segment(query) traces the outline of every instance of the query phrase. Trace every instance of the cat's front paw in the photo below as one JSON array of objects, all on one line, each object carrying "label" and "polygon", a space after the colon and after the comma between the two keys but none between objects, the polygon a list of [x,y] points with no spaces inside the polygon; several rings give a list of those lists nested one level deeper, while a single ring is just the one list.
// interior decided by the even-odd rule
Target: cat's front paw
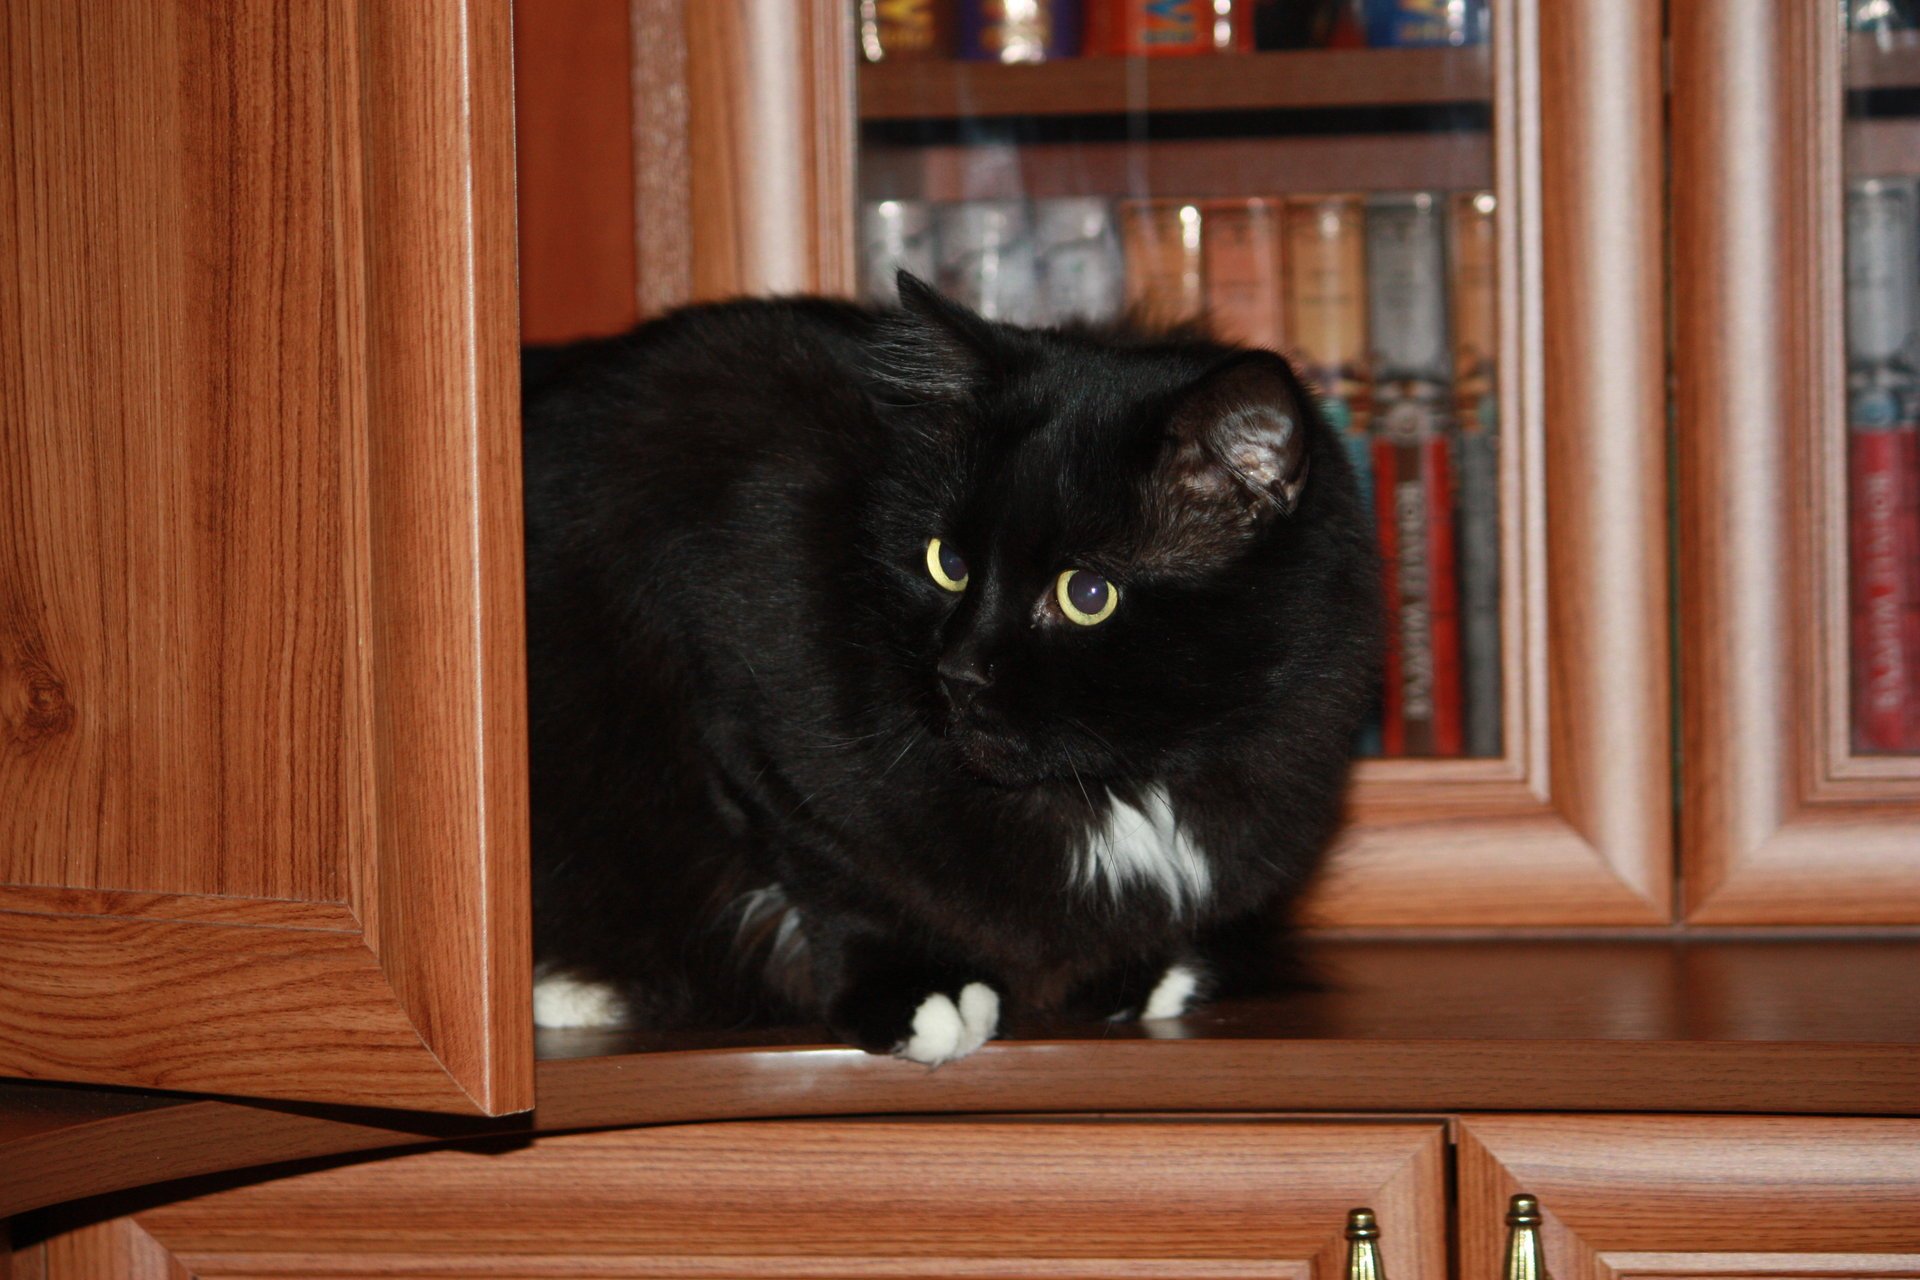
[{"label": "cat's front paw", "polygon": [[969,1056],[997,1034],[999,1015],[999,995],[993,988],[982,982],[971,982],[961,989],[956,1000],[942,993],[933,993],[926,996],[914,1011],[909,1036],[895,1045],[892,1050],[894,1056],[931,1066]]},{"label": "cat's front paw", "polygon": [[1138,1016],[1143,1022],[1180,1017],[1202,998],[1202,972],[1187,963],[1175,963],[1167,968],[1145,999]]},{"label": "cat's front paw", "polygon": [[1000,1015],[1000,994],[986,982],[974,981],[961,984],[957,991],[901,991],[843,998],[832,1020],[837,1031],[847,1040],[870,1052],[881,1053],[933,1067],[971,1055],[997,1034]]}]

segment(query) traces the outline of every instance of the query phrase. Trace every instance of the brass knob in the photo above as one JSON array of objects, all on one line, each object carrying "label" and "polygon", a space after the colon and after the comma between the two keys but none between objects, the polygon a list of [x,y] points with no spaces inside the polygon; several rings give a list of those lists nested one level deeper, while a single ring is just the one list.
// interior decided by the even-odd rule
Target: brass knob
[{"label": "brass knob", "polygon": [[1551,1280],[1546,1265],[1540,1230],[1543,1220],[1537,1199],[1528,1194],[1516,1194],[1511,1199],[1506,1220],[1509,1232],[1505,1280]]},{"label": "brass knob", "polygon": [[1378,1246],[1379,1230],[1373,1210],[1365,1207],[1352,1209],[1349,1214],[1345,1234],[1348,1244],[1347,1280],[1386,1280]]}]

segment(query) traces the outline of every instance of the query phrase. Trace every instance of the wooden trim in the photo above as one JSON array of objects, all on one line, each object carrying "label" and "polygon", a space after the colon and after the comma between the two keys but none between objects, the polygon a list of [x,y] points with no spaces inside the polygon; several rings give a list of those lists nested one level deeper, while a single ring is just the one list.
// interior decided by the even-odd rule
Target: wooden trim
[{"label": "wooden trim", "polygon": [[[368,515],[376,863],[361,862],[377,877],[379,909],[365,921],[369,943],[427,1047],[484,1113],[511,1112],[531,1107],[531,959],[527,805],[517,304],[515,291],[510,12],[507,5],[435,0],[438,16],[428,19],[421,5],[362,7],[362,112],[367,320],[366,487]],[[394,86],[465,86],[460,93],[394,92]]]},{"label": "wooden trim", "polygon": [[847,293],[853,288],[851,9],[835,0],[721,0],[691,5],[682,0],[634,0],[636,43],[636,169],[639,179],[641,297],[644,311],[740,295],[810,292]]},{"label": "wooden trim", "polygon": [[213,895],[164,894],[30,885],[0,885],[0,911],[59,916],[101,916],[151,920],[172,920],[251,927],[320,930],[359,934],[361,925],[347,904]]},{"label": "wooden trim", "polygon": [[1651,0],[1585,0],[1547,6],[1497,5],[1496,185],[1507,269],[1502,287],[1503,540],[1507,668],[1505,765],[1403,762],[1362,767],[1352,794],[1353,823],[1307,907],[1310,922],[1331,925],[1653,924],[1670,918],[1671,866],[1667,645],[1661,5]]},{"label": "wooden trim", "polygon": [[1676,423],[1679,444],[1683,875],[1688,919],[1709,924],[1886,924],[1920,922],[1920,791],[1908,760],[1887,764],[1850,756],[1848,741],[1846,474],[1841,336],[1840,31],[1826,10],[1778,0],[1764,19],[1730,0],[1676,7],[1673,14],[1675,168],[1689,177],[1674,186]]},{"label": "wooden trim", "polygon": [[1241,54],[1219,58],[1125,59],[1087,56],[1038,65],[1006,65],[955,60],[885,62],[860,66],[858,76],[858,116],[863,121],[1042,115],[1122,114],[1144,108],[1157,112],[1368,107],[1486,101],[1492,92],[1488,50],[1484,45],[1461,48],[1386,50],[1318,50]]}]

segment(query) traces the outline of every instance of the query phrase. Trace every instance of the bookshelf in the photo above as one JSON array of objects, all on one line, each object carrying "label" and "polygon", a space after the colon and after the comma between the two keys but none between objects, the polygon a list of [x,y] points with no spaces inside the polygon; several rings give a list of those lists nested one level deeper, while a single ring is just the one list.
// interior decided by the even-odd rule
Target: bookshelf
[{"label": "bookshelf", "polygon": [[949,60],[900,61],[861,65],[856,88],[857,113],[861,123],[926,119],[1117,114],[1148,108],[1157,113],[1175,112],[1373,108],[1485,102],[1491,97],[1491,59],[1485,45],[1455,49],[1309,50],[1166,59],[1083,57],[1030,65],[1007,65]]}]

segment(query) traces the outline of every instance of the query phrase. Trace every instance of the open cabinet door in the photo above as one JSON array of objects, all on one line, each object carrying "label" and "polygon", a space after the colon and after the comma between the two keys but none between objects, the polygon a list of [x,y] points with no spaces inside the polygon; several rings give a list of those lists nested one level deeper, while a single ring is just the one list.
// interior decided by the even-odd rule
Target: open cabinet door
[{"label": "open cabinet door", "polygon": [[473,1113],[506,1113],[532,1106],[509,9],[506,0],[428,0],[400,5],[339,0],[0,0],[0,1075]]}]

